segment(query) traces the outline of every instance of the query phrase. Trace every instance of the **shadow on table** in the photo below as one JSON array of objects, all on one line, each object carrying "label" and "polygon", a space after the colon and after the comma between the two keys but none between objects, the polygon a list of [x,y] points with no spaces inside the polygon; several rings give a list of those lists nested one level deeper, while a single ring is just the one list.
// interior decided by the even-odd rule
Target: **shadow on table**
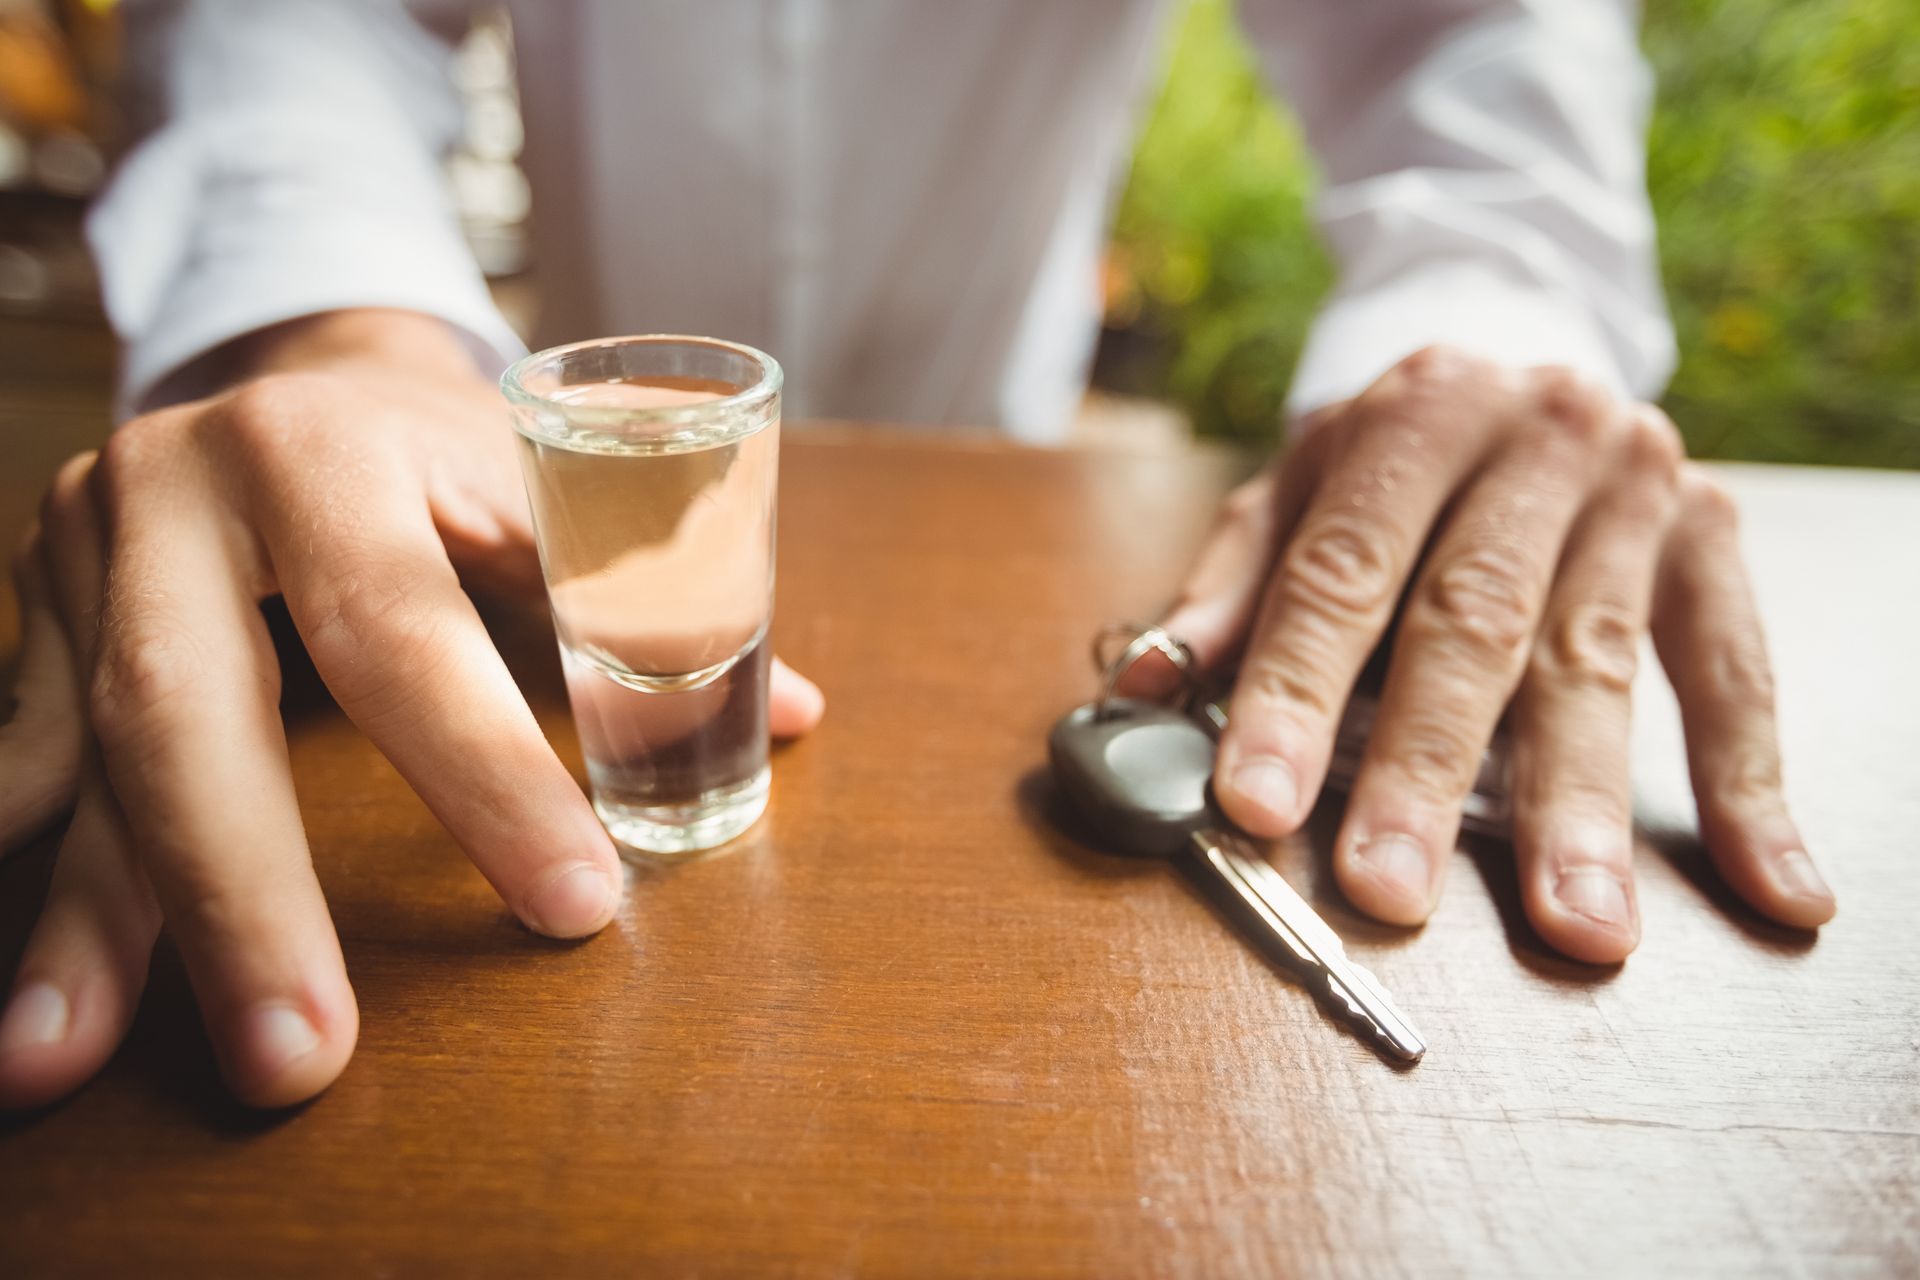
[{"label": "shadow on table", "polygon": [[1695,831],[1672,827],[1648,828],[1636,824],[1635,834],[1638,844],[1651,850],[1670,865],[1676,873],[1752,941],[1774,953],[1786,956],[1806,954],[1816,946],[1820,932],[1786,925],[1763,916],[1736,894],[1715,868],[1706,847]]},{"label": "shadow on table", "polygon": [[[1334,847],[1344,809],[1343,797],[1325,795],[1298,834],[1270,848],[1268,856],[1344,941],[1379,948],[1414,946],[1423,931],[1379,922],[1356,911],[1339,890],[1332,866]],[[1621,966],[1593,966],[1569,959],[1548,947],[1529,923],[1522,905],[1511,847],[1505,841],[1466,836],[1460,850],[1474,866],[1502,924],[1510,953],[1530,973],[1570,987],[1587,987],[1612,980]],[[1109,878],[1141,875],[1162,859],[1105,853],[1084,822],[1053,784],[1048,769],[1038,766],[1020,779],[1016,797],[1020,813],[1053,854],[1088,876]],[[1219,915],[1251,940],[1258,926],[1234,894],[1185,857],[1178,859],[1185,880]],[[1287,966],[1264,946],[1270,966],[1283,976],[1292,977]]]},{"label": "shadow on table", "polygon": [[[307,1104],[265,1112],[241,1105],[227,1091],[179,954],[163,932],[136,1015],[123,1043],[95,1081],[41,1109],[0,1114],[0,1138],[30,1129],[109,1080],[113,1089],[143,1095],[213,1132],[237,1137],[269,1131],[300,1115]],[[336,920],[354,922],[340,931],[350,970],[360,967],[367,946],[466,958],[554,952],[579,946],[586,940],[560,941],[538,937],[519,923],[455,850],[445,859],[398,859],[396,874],[415,878],[411,892],[368,892],[360,897],[336,884],[331,898]],[[9,987],[46,892],[64,825],[58,824],[0,866],[0,991]],[[533,705],[565,707],[565,691],[544,613],[509,605],[486,608],[484,617]],[[314,722],[340,713],[308,655],[282,601],[273,598],[262,607],[282,673],[281,711],[291,737]],[[448,877],[477,882],[449,887]],[[391,993],[397,983],[389,976],[384,989]]]},{"label": "shadow on table", "polygon": [[1463,832],[1457,851],[1473,866],[1500,919],[1510,954],[1527,972],[1569,987],[1591,987],[1611,981],[1620,973],[1624,965],[1595,965],[1571,959],[1548,946],[1528,920],[1522,898],[1513,847],[1506,839]]},{"label": "shadow on table", "polygon": [[273,1130],[299,1116],[310,1103],[272,1110],[258,1110],[239,1103],[227,1090],[201,1020],[183,967],[171,943],[163,937],[155,952],[146,989],[126,1038],[96,1077],[64,1097],[27,1112],[0,1112],[0,1140],[27,1131],[80,1101],[95,1088],[145,1095],[200,1127],[223,1136],[244,1137]]},{"label": "shadow on table", "polygon": [[[1462,837],[1461,850],[1474,865],[1503,922],[1512,955],[1532,973],[1577,983],[1608,980],[1624,966],[1593,966],[1566,958],[1546,946],[1525,916],[1512,847],[1506,840],[1468,835]],[[1753,941],[1780,955],[1801,954],[1813,947],[1818,932],[1801,930],[1766,919],[1737,896],[1713,867],[1704,846],[1693,832],[1671,829],[1651,830],[1635,823],[1634,834],[1637,846],[1649,848],[1670,864],[1687,883]]]},{"label": "shadow on table", "polygon": [[[1259,954],[1273,974],[1313,996],[1322,1016],[1348,1034],[1353,1032],[1348,1017],[1303,982],[1282,944],[1271,938],[1246,904],[1190,856],[1160,857],[1103,853],[1083,820],[1055,787],[1046,768],[1030,771],[1017,786],[1016,801],[1023,818],[1057,856],[1088,876],[1110,878],[1176,870],[1191,892],[1203,900],[1222,923],[1237,933]],[[1344,938],[1353,939],[1361,930],[1350,927],[1357,919],[1344,904],[1322,902],[1317,892],[1309,896],[1313,906]],[[1324,874],[1314,876],[1315,885],[1330,884],[1331,833],[1315,832],[1311,823],[1300,839],[1310,844]],[[1383,1055],[1381,1060],[1400,1071],[1416,1065]]]},{"label": "shadow on table", "polygon": [[129,1036],[104,1074],[138,1075],[137,1087],[163,1106],[181,1113],[206,1130],[228,1137],[245,1137],[270,1131],[297,1118],[312,1102],[264,1111],[243,1105],[227,1090],[211,1043],[205,1031],[185,968],[171,942],[163,938],[155,953],[146,990]]}]

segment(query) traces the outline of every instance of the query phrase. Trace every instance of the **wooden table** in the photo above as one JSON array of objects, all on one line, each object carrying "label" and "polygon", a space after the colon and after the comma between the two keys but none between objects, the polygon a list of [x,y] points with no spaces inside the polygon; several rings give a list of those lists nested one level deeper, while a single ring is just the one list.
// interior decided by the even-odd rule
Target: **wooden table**
[{"label": "wooden table", "polygon": [[[636,879],[616,924],[583,946],[551,945],[520,929],[384,760],[296,675],[293,748],[316,857],[363,1008],[361,1047],[341,1082],[305,1109],[254,1116],[224,1099],[177,960],[165,952],[129,1045],[94,1084],[47,1114],[0,1122],[0,1274],[1164,1276],[1895,1273],[1920,1270],[1920,796],[1913,646],[1920,477],[1733,468],[1780,667],[1790,780],[1804,827],[1843,904],[1819,939],[1770,926],[1731,902],[1684,839],[1641,857],[1645,944],[1620,971],[1591,970],[1546,954],[1521,921],[1505,855],[1460,855],[1434,921],[1411,933],[1357,919],[1331,886],[1328,814],[1274,856],[1416,1017],[1433,1047],[1417,1069],[1392,1070],[1281,978],[1172,867],[1101,856],[1055,831],[1041,765],[1046,726],[1092,688],[1084,648],[1101,620],[1150,612],[1168,591],[1235,465],[1230,458],[1049,454],[871,431],[791,443],[783,484],[779,647],[829,690],[830,715],[816,736],[779,754],[770,816],[727,855]],[[543,625],[507,621],[501,638],[566,758],[578,757]],[[1650,687],[1639,751],[1649,814],[1686,815],[1672,707]],[[15,955],[45,861],[29,857],[0,873],[2,961]],[[8,529],[39,478],[7,472]]]}]

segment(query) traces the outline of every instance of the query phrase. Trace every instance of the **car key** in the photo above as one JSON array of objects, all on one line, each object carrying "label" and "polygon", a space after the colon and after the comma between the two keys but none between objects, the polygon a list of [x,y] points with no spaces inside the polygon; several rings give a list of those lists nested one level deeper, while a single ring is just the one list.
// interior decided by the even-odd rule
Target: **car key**
[{"label": "car key", "polygon": [[1215,754],[1215,741],[1197,721],[1168,706],[1134,699],[1109,697],[1072,710],[1056,724],[1049,738],[1049,757],[1055,779],[1104,844],[1124,853],[1170,857],[1192,855],[1209,875],[1225,884],[1273,936],[1278,957],[1300,975],[1309,989],[1366,1032],[1379,1050],[1408,1063],[1419,1060],[1426,1043],[1369,971],[1348,959],[1339,937],[1262,857],[1247,852],[1241,838],[1214,809],[1207,791]]},{"label": "car key", "polygon": [[[1102,628],[1093,645],[1094,666],[1105,676],[1105,697],[1116,694],[1122,674],[1147,653],[1159,652],[1182,680],[1178,705],[1203,724],[1216,739],[1224,732],[1237,673],[1231,669],[1201,672],[1186,645],[1157,625],[1121,622]],[[1336,734],[1324,784],[1329,792],[1348,793],[1357,780],[1386,681],[1391,645],[1383,641],[1358,676]],[[1511,743],[1503,724],[1484,752],[1471,790],[1462,802],[1461,823],[1463,830],[1488,837],[1511,841]],[[1109,649],[1115,640],[1126,641],[1116,654]]]}]

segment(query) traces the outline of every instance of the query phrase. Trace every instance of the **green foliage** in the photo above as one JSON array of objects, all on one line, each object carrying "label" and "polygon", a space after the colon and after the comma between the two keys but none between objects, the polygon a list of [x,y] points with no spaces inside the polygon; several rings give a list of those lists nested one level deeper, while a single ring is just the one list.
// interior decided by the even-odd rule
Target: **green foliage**
[{"label": "green foliage", "polygon": [[1110,317],[1122,326],[1132,321],[1161,340],[1146,369],[1133,371],[1127,389],[1158,391],[1186,408],[1203,434],[1271,440],[1288,381],[1316,302],[1333,281],[1332,267],[1318,243],[1304,204],[1315,180],[1298,130],[1277,111],[1225,0],[1198,0],[1177,27],[1165,85],[1139,140],[1132,176],[1118,212],[1114,238],[1115,271],[1110,274]]},{"label": "green foliage", "polygon": [[[1661,83],[1649,154],[1649,181],[1662,231],[1662,255],[1683,357],[1666,402],[1698,456],[1920,467],[1920,5],[1913,0],[1649,0],[1644,41]],[[1314,178],[1296,129],[1274,108],[1225,0],[1195,0],[1177,31],[1167,83],[1148,120],[1116,225],[1110,320],[1152,340],[1120,345],[1132,367],[1104,368],[1109,381],[1166,395],[1184,406],[1204,434],[1268,440],[1308,321],[1332,274],[1303,208]]]},{"label": "green foliage", "polygon": [[1717,456],[1920,467],[1920,39],[1920,7],[1911,0],[1653,0],[1644,39],[1662,87],[1650,144],[1649,182],[1661,220],[1663,261],[1683,355],[1667,404],[1698,452]]}]

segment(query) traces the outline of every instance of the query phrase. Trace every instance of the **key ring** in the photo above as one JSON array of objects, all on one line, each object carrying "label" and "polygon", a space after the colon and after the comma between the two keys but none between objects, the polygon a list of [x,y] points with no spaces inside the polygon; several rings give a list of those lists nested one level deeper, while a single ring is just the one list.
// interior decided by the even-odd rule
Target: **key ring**
[{"label": "key ring", "polygon": [[[1180,677],[1180,689],[1174,705],[1183,707],[1193,691],[1197,676],[1195,658],[1190,646],[1158,625],[1115,621],[1103,627],[1092,643],[1093,666],[1103,675],[1103,687],[1096,706],[1104,710],[1117,695],[1117,686],[1128,670],[1148,653],[1158,651],[1171,663]],[[1107,658],[1107,650],[1113,641],[1126,636],[1128,642],[1112,659]]]}]

